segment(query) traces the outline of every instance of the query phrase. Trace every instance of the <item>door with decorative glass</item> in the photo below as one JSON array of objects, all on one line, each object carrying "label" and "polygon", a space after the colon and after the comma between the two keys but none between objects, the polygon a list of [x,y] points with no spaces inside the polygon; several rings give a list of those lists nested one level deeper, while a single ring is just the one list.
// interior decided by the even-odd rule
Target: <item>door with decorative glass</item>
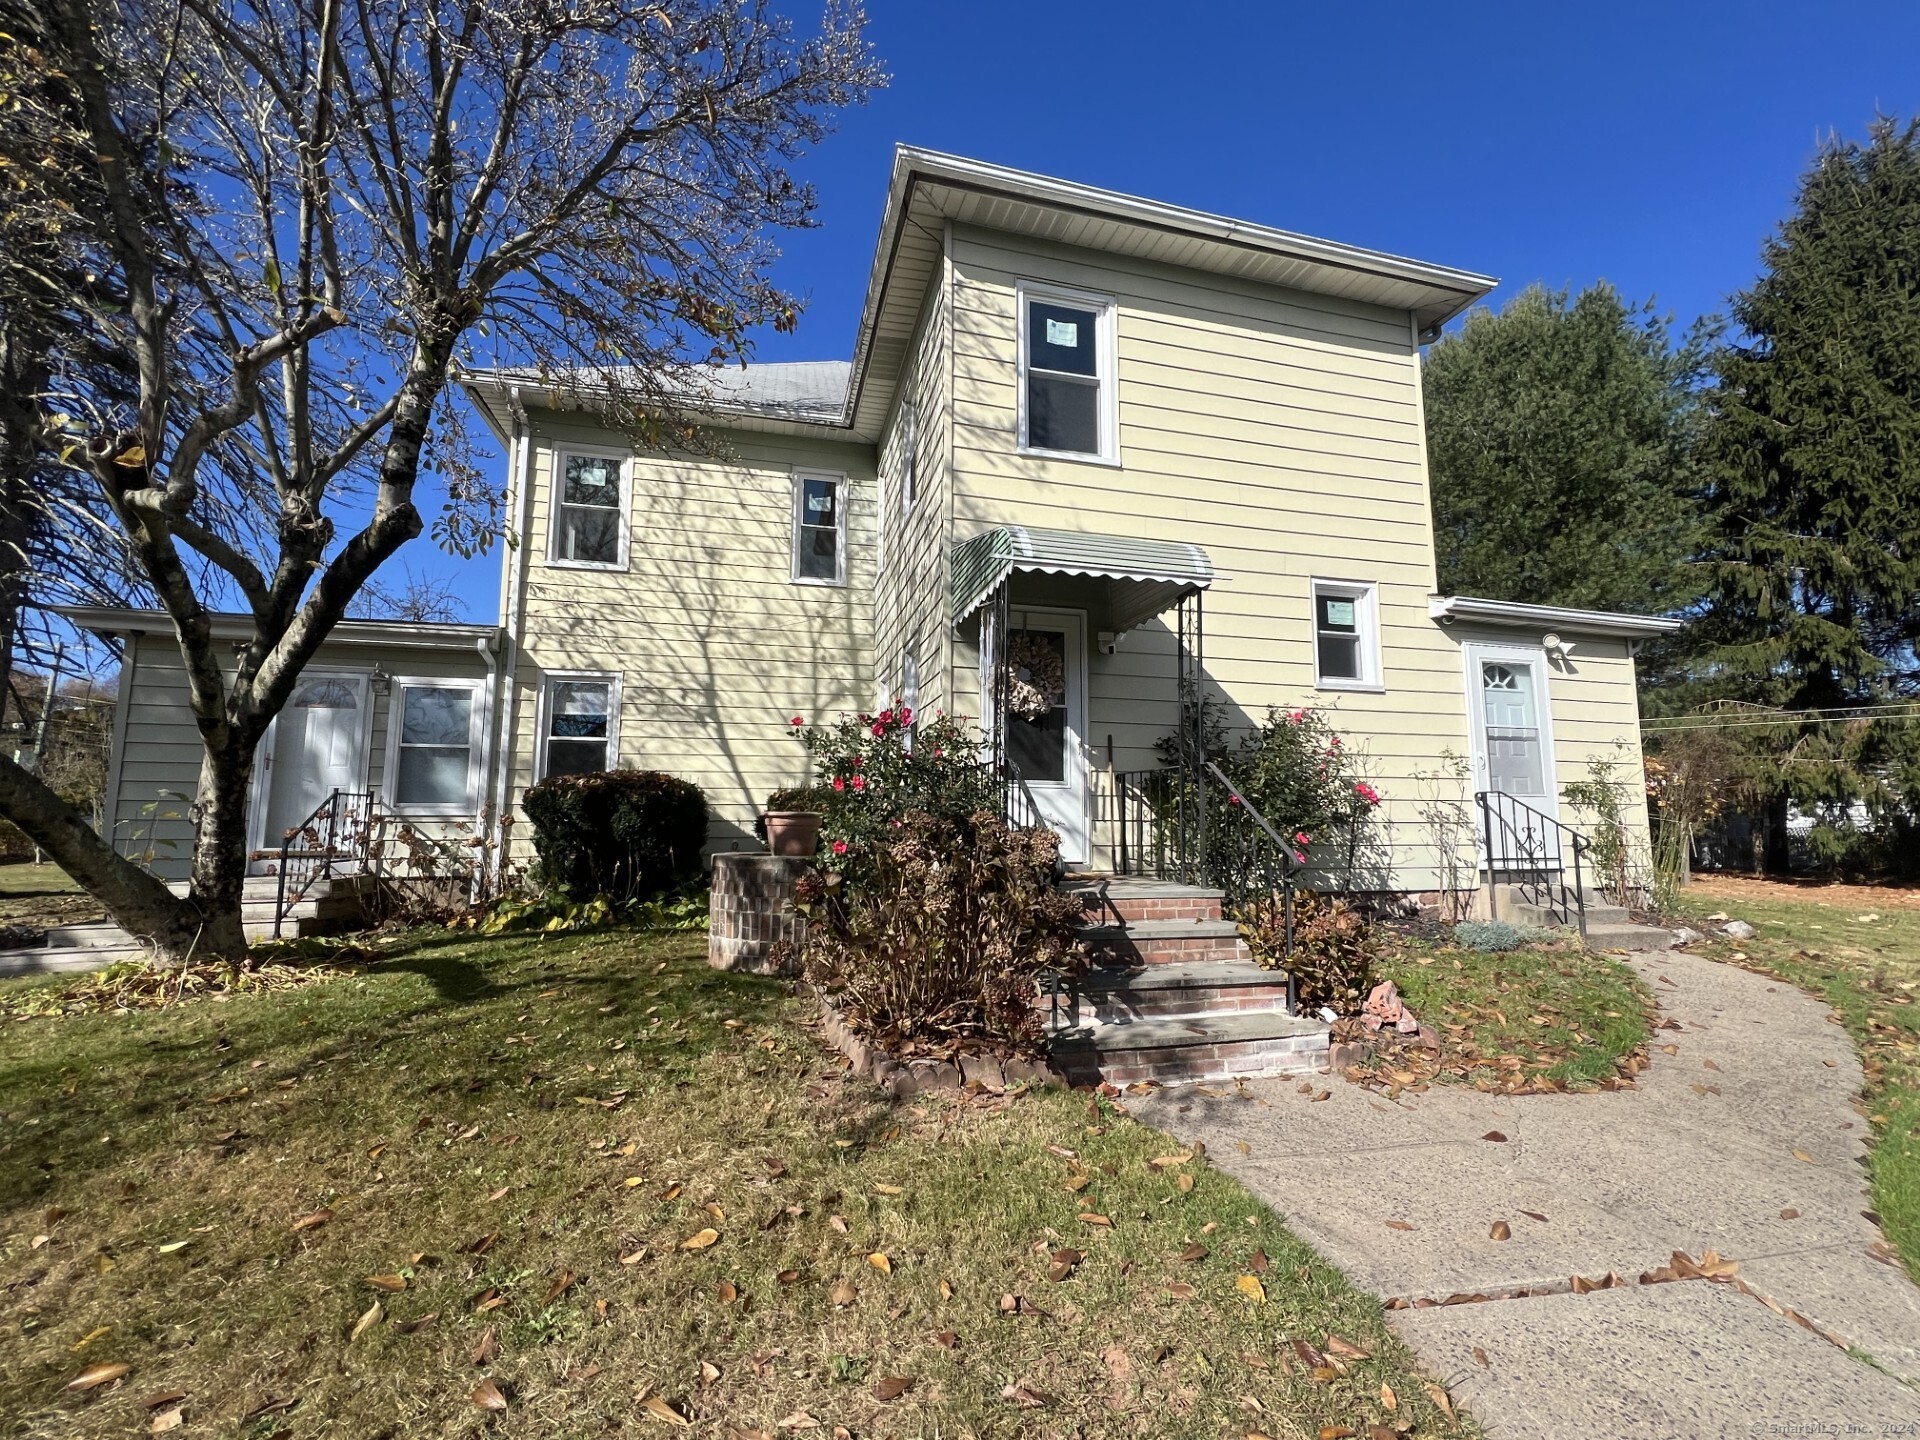
[{"label": "door with decorative glass", "polygon": [[1085,616],[1077,612],[1015,611],[1010,618],[1007,647],[1006,754],[1025,782],[1043,821],[1060,835],[1062,858],[1071,863],[1085,863],[1089,856],[1088,769],[1085,735]]},{"label": "door with decorative glass", "polygon": [[[365,789],[368,694],[368,674],[306,672],[264,738],[256,765],[257,827],[255,850],[277,852],[287,831],[302,824],[335,790],[355,792]],[[271,863],[260,859],[254,869]]]},{"label": "door with decorative glass", "polygon": [[1560,862],[1557,826],[1546,822],[1557,817],[1544,652],[1513,647],[1469,646],[1467,651],[1476,789],[1487,792],[1494,817],[1487,858],[1495,869],[1557,868]]}]

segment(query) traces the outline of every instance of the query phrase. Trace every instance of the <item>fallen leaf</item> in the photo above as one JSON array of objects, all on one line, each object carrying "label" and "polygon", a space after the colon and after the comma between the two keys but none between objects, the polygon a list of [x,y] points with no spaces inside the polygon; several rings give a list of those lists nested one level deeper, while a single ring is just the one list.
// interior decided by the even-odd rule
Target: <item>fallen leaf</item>
[{"label": "fallen leaf", "polygon": [[915,1380],[909,1377],[889,1376],[878,1379],[871,1390],[875,1399],[884,1402],[896,1400],[913,1388]]},{"label": "fallen leaf", "polygon": [[643,1408],[651,1417],[681,1428],[691,1427],[691,1420],[661,1397],[653,1394],[644,1401]]},{"label": "fallen leaf", "polygon": [[618,1263],[624,1266],[630,1266],[638,1263],[646,1257],[646,1250],[644,1246],[639,1249],[618,1255]]},{"label": "fallen leaf", "polygon": [[1111,1219],[1105,1215],[1089,1212],[1082,1212],[1076,1217],[1080,1222],[1094,1226],[1111,1228],[1112,1224]]},{"label": "fallen leaf", "polygon": [[485,1410],[503,1413],[508,1407],[507,1400],[492,1378],[485,1378],[471,1393],[470,1398],[475,1405]]},{"label": "fallen leaf", "polygon": [[1270,1262],[1263,1249],[1256,1249],[1248,1260],[1248,1270],[1259,1275],[1268,1269]]},{"label": "fallen leaf", "polygon": [[1791,1152],[1796,1159],[1811,1165],[1816,1163],[1812,1156],[1795,1147]]},{"label": "fallen leaf", "polygon": [[1384,1223],[1387,1228],[1403,1231],[1411,1231],[1415,1228],[1411,1223],[1399,1220],[1389,1220]]},{"label": "fallen leaf", "polygon": [[1371,1358],[1370,1352],[1336,1335],[1329,1335],[1325,1348],[1327,1353],[1351,1360],[1363,1360]]},{"label": "fallen leaf", "polygon": [[397,1333],[404,1335],[413,1334],[431,1325],[437,1320],[439,1312],[435,1311],[404,1322],[396,1322],[393,1327]]},{"label": "fallen leaf", "polygon": [[477,1340],[470,1353],[469,1363],[476,1365],[486,1364],[498,1355],[498,1326],[488,1326]]},{"label": "fallen leaf", "polygon": [[1780,1218],[1784,1220],[1792,1220],[1798,1218],[1800,1212],[1795,1208],[1783,1208],[1779,1213]]},{"label": "fallen leaf", "polygon": [[70,1391],[85,1392],[120,1379],[131,1373],[131,1366],[123,1363],[102,1363],[87,1368],[67,1384],[65,1388]]},{"label": "fallen leaf", "polygon": [[1191,1191],[1195,1183],[1193,1177],[1190,1173],[1182,1172],[1176,1176],[1176,1186],[1183,1193]]},{"label": "fallen leaf", "polygon": [[874,1186],[875,1192],[883,1196],[898,1196],[904,1193],[903,1187],[876,1182]]},{"label": "fallen leaf", "polygon": [[829,1217],[828,1224],[838,1233],[845,1234],[849,1232],[848,1222],[840,1214],[834,1214]]},{"label": "fallen leaf", "polygon": [[1258,1303],[1264,1303],[1267,1297],[1265,1289],[1258,1276],[1251,1274],[1241,1274],[1236,1278],[1235,1287],[1238,1292]]},{"label": "fallen leaf", "polygon": [[1052,1252],[1048,1269],[1048,1277],[1050,1281],[1058,1282],[1066,1279],[1084,1258],[1081,1251],[1063,1247]]},{"label": "fallen leaf", "polygon": [[155,1414],[150,1421],[149,1433],[157,1434],[169,1432],[180,1427],[183,1422],[183,1411],[181,1407],[176,1406]]},{"label": "fallen leaf", "polygon": [[1455,1418],[1450,1397],[1442,1387],[1432,1383],[1426,1383],[1423,1387],[1426,1394],[1438,1409],[1450,1419]]},{"label": "fallen leaf", "polygon": [[719,1232],[710,1227],[704,1228],[682,1242],[679,1247],[682,1251],[702,1250],[710,1247],[716,1243],[720,1237]]},{"label": "fallen leaf", "polygon": [[1002,1398],[1007,1399],[1024,1408],[1043,1408],[1054,1404],[1054,1398],[1049,1394],[1034,1387],[1024,1378],[1003,1388]]},{"label": "fallen leaf", "polygon": [[1482,1348],[1476,1346],[1470,1351],[1474,1362],[1483,1368],[1490,1368],[1490,1361]]},{"label": "fallen leaf", "polygon": [[398,1293],[407,1289],[407,1282],[405,1278],[396,1274],[380,1274],[366,1277],[366,1283],[382,1291],[389,1293]]},{"label": "fallen leaf", "polygon": [[1489,1233],[1491,1239],[1497,1241],[1505,1241],[1511,1237],[1511,1228],[1505,1220],[1498,1220],[1492,1223]]},{"label": "fallen leaf", "polygon": [[328,1208],[321,1208],[297,1220],[291,1227],[292,1232],[297,1232],[318,1227],[328,1222],[332,1217],[333,1212]]},{"label": "fallen leaf", "polygon": [[732,1304],[738,1297],[738,1290],[731,1282],[723,1281],[716,1287],[716,1295],[719,1301],[723,1306]]},{"label": "fallen leaf", "polygon": [[1528,1210],[1522,1210],[1521,1213],[1529,1218],[1541,1223],[1548,1223],[1548,1217],[1541,1213]]},{"label": "fallen leaf", "polygon": [[570,1290],[575,1282],[575,1274],[570,1270],[562,1273],[552,1284],[539,1303],[540,1308],[545,1308]]},{"label": "fallen leaf", "polygon": [[140,1402],[142,1407],[150,1410],[175,1404],[188,1398],[188,1392],[182,1390],[161,1391],[146,1397]]},{"label": "fallen leaf", "polygon": [[384,1312],[381,1302],[376,1299],[372,1304],[358,1319],[350,1331],[349,1340],[356,1340],[369,1329],[380,1321]]},{"label": "fallen leaf", "polygon": [[1486,1132],[1481,1138],[1485,1141],[1492,1142],[1506,1142],[1508,1137],[1503,1133],[1497,1130]]},{"label": "fallen leaf", "polygon": [[1384,1408],[1390,1412],[1397,1408],[1397,1397],[1388,1383],[1382,1382],[1379,1393],[1380,1402]]},{"label": "fallen leaf", "polygon": [[892,1268],[889,1257],[880,1252],[873,1252],[866,1257],[869,1266],[881,1273],[890,1276]]},{"label": "fallen leaf", "polygon": [[1182,1301],[1190,1301],[1197,1297],[1198,1292],[1193,1285],[1182,1282],[1171,1282],[1167,1287],[1169,1293],[1174,1299]]},{"label": "fallen leaf", "polygon": [[1193,1263],[1205,1259],[1210,1253],[1205,1246],[1190,1242],[1175,1258],[1182,1263]]},{"label": "fallen leaf", "polygon": [[958,1337],[956,1333],[950,1330],[935,1332],[930,1338],[943,1349],[951,1350],[957,1347]]},{"label": "fallen leaf", "polygon": [[820,1422],[805,1411],[796,1411],[778,1422],[778,1429],[807,1430],[820,1428]]}]

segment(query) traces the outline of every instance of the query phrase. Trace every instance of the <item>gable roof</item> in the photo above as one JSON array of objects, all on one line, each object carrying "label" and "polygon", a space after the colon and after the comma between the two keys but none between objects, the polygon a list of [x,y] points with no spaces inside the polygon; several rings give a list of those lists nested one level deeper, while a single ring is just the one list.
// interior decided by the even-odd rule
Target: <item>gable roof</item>
[{"label": "gable roof", "polygon": [[[1492,277],[902,144],[896,151],[851,361],[756,364],[712,371],[713,399],[702,399],[697,411],[750,428],[813,431],[824,425],[861,441],[879,439],[922,301],[941,261],[946,221],[950,221],[1406,311],[1413,316],[1423,342],[1496,285]],[[515,388],[533,395],[548,388],[533,370],[493,370],[471,374],[463,383],[496,429],[506,432]],[[833,369],[839,367],[837,410]]]}]

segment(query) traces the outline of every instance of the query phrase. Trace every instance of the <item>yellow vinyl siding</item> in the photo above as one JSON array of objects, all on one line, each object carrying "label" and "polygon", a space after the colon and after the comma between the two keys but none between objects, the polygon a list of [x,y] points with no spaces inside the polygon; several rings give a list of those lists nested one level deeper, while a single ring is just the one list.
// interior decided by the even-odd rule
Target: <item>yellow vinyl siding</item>
[{"label": "yellow vinyl siding", "polygon": [[[1192,542],[1205,548],[1222,577],[1205,598],[1205,670],[1235,729],[1256,723],[1271,705],[1325,707],[1385,799],[1383,833],[1398,886],[1432,885],[1431,853],[1415,819],[1416,773],[1438,768],[1441,749],[1468,752],[1460,653],[1427,615],[1433,563],[1415,339],[1408,315],[959,227],[954,240],[955,482],[956,539],[991,525],[1023,523]],[[1119,466],[1103,466],[1017,454],[1017,320],[1014,285],[1022,279],[1077,286],[1115,299]],[[1157,764],[1152,744],[1175,726],[1174,638],[1165,619],[1127,635],[1114,655],[1090,654],[1088,736],[1097,768],[1133,769]],[[1372,582],[1377,588],[1383,692],[1315,691],[1309,589],[1314,578]],[[956,655],[955,693],[978,693],[971,647]]]},{"label": "yellow vinyl siding", "polygon": [[[518,560],[525,566],[509,789],[515,803],[535,776],[543,674],[550,671],[608,672],[620,676],[617,765],[667,771],[701,785],[713,810],[708,843],[720,849],[752,845],[752,825],[769,791],[807,779],[807,757],[784,723],[793,714],[814,721],[865,704],[871,689],[874,486],[873,447],[746,431],[718,434],[716,455],[641,453],[630,461],[628,563],[624,571],[550,566],[545,563],[555,448],[629,449],[621,434],[567,417],[539,411],[533,416],[530,528]],[[797,469],[846,475],[848,561],[846,586],[792,583],[793,476]],[[530,859],[523,825],[513,859]]]}]

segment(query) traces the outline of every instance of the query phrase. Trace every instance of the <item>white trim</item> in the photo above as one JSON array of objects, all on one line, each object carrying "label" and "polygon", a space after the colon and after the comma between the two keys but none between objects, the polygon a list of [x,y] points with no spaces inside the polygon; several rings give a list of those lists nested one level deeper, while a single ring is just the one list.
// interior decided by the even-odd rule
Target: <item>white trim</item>
[{"label": "white trim", "polygon": [[[568,442],[549,446],[551,472],[549,480],[547,534],[544,564],[550,568],[591,570],[605,572],[623,572],[629,569],[629,544],[632,525],[632,496],[633,458],[630,452],[616,449]],[[562,559],[556,553],[560,527],[565,466],[564,461],[568,455],[612,460],[617,463],[619,501],[616,511],[617,561],[601,562]]]},{"label": "white trim", "polygon": [[912,400],[902,405],[903,431],[900,496],[900,514],[903,520],[912,513],[917,497],[917,479],[918,407]]},{"label": "white trim", "polygon": [[[1117,411],[1117,303],[1112,296],[1024,278],[1015,283],[1017,342],[1016,390],[1016,451],[1020,454],[1052,459],[1119,466]],[[1032,446],[1028,444],[1029,301],[1051,301],[1095,312],[1095,383],[1097,398],[1098,451],[1094,452],[1063,451]],[[1041,371],[1050,375],[1060,372]]]},{"label": "white trim", "polygon": [[1552,719],[1551,669],[1543,646],[1470,641],[1461,646],[1469,736],[1471,787],[1476,792],[1489,790],[1489,771],[1486,751],[1484,703],[1481,696],[1480,665],[1483,660],[1527,664],[1534,669],[1537,716],[1540,730],[1543,782],[1546,788],[1546,813],[1560,819],[1560,792],[1557,778]]},{"label": "white trim", "polygon": [[[1311,645],[1316,689],[1376,693],[1385,693],[1382,665],[1377,582],[1343,580],[1325,577],[1312,577],[1309,583]],[[1356,604],[1358,650],[1361,674],[1354,678],[1322,676],[1320,669],[1319,640],[1319,600],[1322,594],[1353,600]]]},{"label": "white trim", "polygon": [[540,675],[535,729],[531,756],[533,784],[546,778],[546,748],[551,717],[551,695],[555,683],[574,681],[605,682],[610,684],[607,745],[607,769],[619,769],[620,717],[623,682],[621,672],[582,670],[541,670]]},{"label": "white trim", "polygon": [[[796,585],[846,587],[849,567],[848,546],[851,487],[847,473],[808,467],[794,467],[791,473],[790,583]],[[836,487],[836,572],[834,578],[807,577],[800,574],[800,562],[805,484],[808,480],[828,482]]]},{"label": "white trim", "polygon": [[[387,697],[387,731],[380,799],[392,813],[409,818],[469,818],[477,815],[484,786],[484,768],[482,763],[491,715],[489,680],[474,678],[396,675],[391,679]],[[469,717],[469,760],[466,793],[461,805],[403,803],[397,795],[397,779],[404,713],[403,695],[407,688],[434,689],[464,689],[476,696]]]},{"label": "white trim", "polygon": [[[277,764],[278,729],[284,705],[271,721],[256,748],[249,806],[249,852],[278,849],[279,840],[270,845],[264,829],[270,805],[271,782],[269,757]],[[371,682],[373,667],[309,666],[302,669],[295,683],[294,691],[307,680],[330,677],[351,677],[361,682],[362,722],[358,743],[359,753],[359,791],[370,791],[371,739],[375,698]],[[288,703],[292,701],[294,692],[289,692]]]},{"label": "white trim", "polygon": [[1472,597],[1431,595],[1428,599],[1428,617],[1442,623],[1464,619],[1496,624],[1538,626],[1581,634],[1627,637],[1644,637],[1676,633],[1685,623],[1676,619],[1497,601]]},{"label": "white trim", "polygon": [[[470,650],[476,642],[496,643],[501,631],[497,626],[471,623],[340,620],[327,635],[326,645],[376,645],[403,648]],[[174,623],[165,612],[158,610],[58,606],[48,608],[77,628],[100,634],[129,634],[144,631],[170,636]],[[216,611],[208,617],[210,632],[214,639],[252,639],[256,622],[250,615]]]}]

